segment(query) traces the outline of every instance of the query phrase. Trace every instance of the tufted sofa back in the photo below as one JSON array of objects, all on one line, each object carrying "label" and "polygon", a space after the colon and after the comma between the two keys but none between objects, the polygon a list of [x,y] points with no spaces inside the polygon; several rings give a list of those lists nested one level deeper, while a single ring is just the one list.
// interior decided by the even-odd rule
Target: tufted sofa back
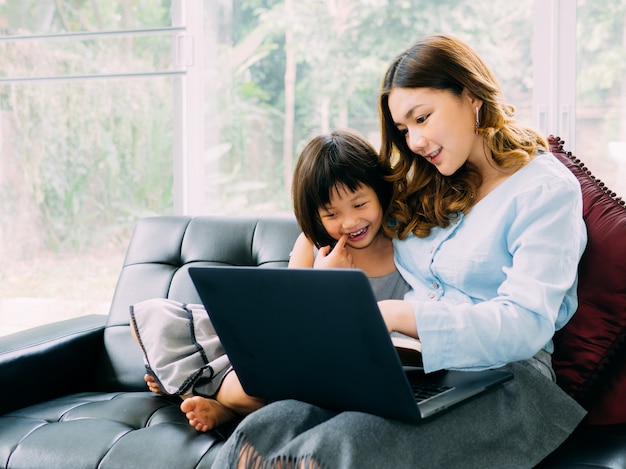
[{"label": "tufted sofa back", "polygon": [[[105,345],[99,368],[101,384],[104,389],[127,390],[145,390],[145,384],[142,379],[144,372],[142,357],[130,334],[129,317],[129,306],[149,298],[168,298],[188,303],[200,303],[199,299],[188,273],[189,266],[216,265],[236,265],[266,267],[287,266],[290,251],[300,231],[294,216],[246,217],[208,216],[202,217],[172,216],[168,217],[159,216],[140,220],[135,227],[116,287],[104,336]],[[242,285],[241,290],[244,295],[246,286]]]}]

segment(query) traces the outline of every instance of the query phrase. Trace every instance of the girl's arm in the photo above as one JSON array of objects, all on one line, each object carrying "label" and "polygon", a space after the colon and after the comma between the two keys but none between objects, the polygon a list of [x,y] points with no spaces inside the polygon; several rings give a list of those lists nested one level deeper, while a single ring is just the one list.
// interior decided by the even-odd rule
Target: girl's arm
[{"label": "girl's arm", "polygon": [[309,268],[313,267],[315,258],[314,253],[314,244],[306,237],[304,233],[301,233],[294,244],[290,257],[288,268]]},{"label": "girl's arm", "polygon": [[344,234],[337,242],[334,248],[331,250],[330,246],[325,246],[319,249],[317,257],[315,255],[315,246],[302,232],[297,239],[292,250],[288,267],[293,268],[309,268],[313,267],[318,268],[354,268],[352,257],[345,246],[348,236]]}]

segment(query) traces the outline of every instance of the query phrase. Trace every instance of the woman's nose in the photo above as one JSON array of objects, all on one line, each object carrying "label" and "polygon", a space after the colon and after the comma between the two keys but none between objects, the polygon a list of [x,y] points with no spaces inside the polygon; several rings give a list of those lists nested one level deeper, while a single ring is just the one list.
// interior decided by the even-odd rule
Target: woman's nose
[{"label": "woman's nose", "polygon": [[426,140],[421,132],[415,131],[409,131],[407,135],[407,145],[411,151],[417,154],[422,154],[422,152],[426,146]]}]

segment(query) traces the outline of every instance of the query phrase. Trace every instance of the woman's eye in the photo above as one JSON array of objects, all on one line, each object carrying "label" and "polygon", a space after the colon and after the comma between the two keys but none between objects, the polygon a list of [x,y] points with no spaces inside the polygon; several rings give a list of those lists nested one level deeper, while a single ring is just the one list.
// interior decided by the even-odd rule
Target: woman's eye
[{"label": "woman's eye", "polygon": [[428,114],[426,115],[424,115],[417,118],[416,121],[419,124],[423,123],[427,120],[430,115]]},{"label": "woman's eye", "polygon": [[398,129],[398,130],[402,136],[406,136],[408,133],[408,129]]}]

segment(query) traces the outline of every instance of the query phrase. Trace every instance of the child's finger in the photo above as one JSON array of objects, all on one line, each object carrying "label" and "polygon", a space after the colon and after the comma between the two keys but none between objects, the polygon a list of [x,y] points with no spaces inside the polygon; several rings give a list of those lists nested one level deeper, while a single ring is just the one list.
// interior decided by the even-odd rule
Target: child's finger
[{"label": "child's finger", "polygon": [[339,240],[337,242],[333,250],[342,249],[344,248],[348,238],[348,234],[343,234]]},{"label": "child's finger", "polygon": [[329,253],[331,248],[329,247],[331,246],[324,246],[320,248],[318,252],[318,255],[322,257],[326,257]]}]

